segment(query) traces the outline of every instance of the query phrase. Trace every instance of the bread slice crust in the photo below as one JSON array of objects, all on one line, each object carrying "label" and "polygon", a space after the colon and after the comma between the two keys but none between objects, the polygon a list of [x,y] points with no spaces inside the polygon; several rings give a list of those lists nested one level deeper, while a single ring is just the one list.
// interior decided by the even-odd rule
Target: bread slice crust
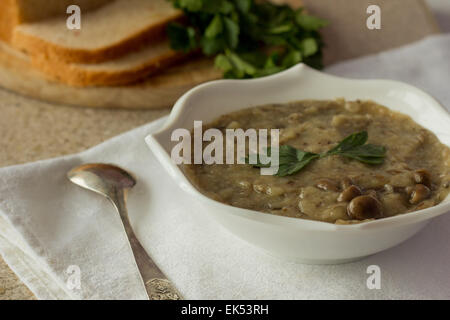
[{"label": "bread slice crust", "polygon": [[118,59],[113,60],[97,64],[86,64],[68,63],[57,60],[50,60],[41,55],[31,57],[31,65],[42,73],[47,79],[59,82],[76,87],[103,86],[113,86],[124,85],[136,82],[160,71],[168,67],[185,59],[186,55],[175,51],[171,50],[167,41],[162,41],[159,43],[153,44],[138,51],[133,52]]}]

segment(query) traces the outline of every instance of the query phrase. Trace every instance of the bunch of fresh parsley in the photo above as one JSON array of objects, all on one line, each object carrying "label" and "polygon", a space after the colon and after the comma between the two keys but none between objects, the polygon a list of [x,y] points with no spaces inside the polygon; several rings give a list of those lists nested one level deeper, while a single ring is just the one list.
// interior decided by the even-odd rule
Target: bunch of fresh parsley
[{"label": "bunch of fresh parsley", "polygon": [[215,56],[215,66],[223,70],[225,78],[252,78],[264,76],[276,73],[286,69],[298,63],[303,62],[315,68],[322,68],[322,54],[323,42],[318,30],[326,25],[326,21],[304,13],[302,9],[295,10],[286,5],[276,5],[267,1],[247,0],[170,0],[175,7],[181,9],[187,17],[187,23],[171,23],[168,27],[168,34],[171,46],[175,50],[187,52],[201,50],[206,56]]},{"label": "bunch of fresh parsley", "polygon": [[[339,142],[337,146],[326,152],[319,154],[303,151],[287,145],[280,146],[279,151],[279,169],[276,175],[281,177],[295,174],[301,170],[314,160],[334,155],[338,155],[359,161],[371,165],[383,164],[386,151],[385,147],[372,144],[366,144],[368,138],[368,134],[365,130],[348,136],[340,142]],[[262,164],[260,161],[258,156],[258,163],[252,165],[257,168],[266,167],[270,167],[270,164]],[[267,153],[269,156],[271,151],[269,147]],[[246,158],[246,163],[249,164],[249,158]]]}]

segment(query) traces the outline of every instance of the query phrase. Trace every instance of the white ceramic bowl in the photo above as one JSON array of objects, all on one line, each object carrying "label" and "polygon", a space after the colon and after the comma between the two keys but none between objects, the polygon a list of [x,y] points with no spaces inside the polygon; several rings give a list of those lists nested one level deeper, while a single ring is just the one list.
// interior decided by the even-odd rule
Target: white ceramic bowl
[{"label": "white ceramic bowl", "polygon": [[300,64],[284,72],[268,77],[252,80],[220,80],[203,84],[189,91],[177,101],[167,122],[160,131],[147,137],[146,141],[170,176],[175,180],[182,189],[192,195],[193,200],[201,202],[204,208],[204,214],[211,216],[237,236],[275,256],[304,263],[319,264],[343,263],[364,257],[392,247],[408,239],[420,230],[433,218],[450,211],[450,196],[438,206],[407,214],[354,225],[340,225],[272,215],[229,206],[205,197],[190,183],[178,166],[171,161],[170,152],[175,143],[171,142],[172,130],[179,128],[192,129],[194,120],[202,120],[205,124],[221,115],[244,108],[272,103],[282,103],[305,99],[331,99],[342,97],[350,100],[361,99],[371,99],[394,110],[410,115],[416,122],[435,133],[443,143],[450,146],[450,117],[447,111],[433,98],[419,89],[403,83],[384,80],[353,80],[327,75]]}]

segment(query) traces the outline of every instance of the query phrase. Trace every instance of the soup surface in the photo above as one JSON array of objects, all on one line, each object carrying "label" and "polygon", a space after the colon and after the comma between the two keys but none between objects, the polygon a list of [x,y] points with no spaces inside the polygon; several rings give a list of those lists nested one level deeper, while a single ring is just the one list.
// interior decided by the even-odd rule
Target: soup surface
[{"label": "soup surface", "polygon": [[216,164],[184,165],[183,169],[190,180],[202,193],[214,199],[233,206],[279,215],[342,224],[350,224],[402,214],[433,206],[441,202],[449,194],[450,170],[450,149],[439,142],[435,135],[413,121],[410,117],[390,110],[372,101],[347,101],[340,99],[331,101],[308,100],[279,105],[268,105],[250,108],[222,116],[203,128],[216,128],[225,133],[225,129],[280,129],[280,145],[288,145],[308,152],[321,153],[331,149],[347,136],[359,131],[368,131],[368,143],[386,147],[384,163],[377,165],[370,165],[338,155],[329,156],[312,162],[296,174],[283,177],[261,175],[260,170],[246,164]]}]

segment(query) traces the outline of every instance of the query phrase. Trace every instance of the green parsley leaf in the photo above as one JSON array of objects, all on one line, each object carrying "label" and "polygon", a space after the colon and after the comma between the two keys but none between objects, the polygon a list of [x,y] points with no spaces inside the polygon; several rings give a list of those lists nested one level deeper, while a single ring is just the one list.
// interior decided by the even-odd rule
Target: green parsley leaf
[{"label": "green parsley leaf", "polygon": [[216,56],[215,61],[215,65],[226,73],[232,70],[233,68],[233,66],[227,56],[223,54],[220,54]]},{"label": "green parsley leaf", "polygon": [[250,64],[244,60],[238,55],[231,51],[227,50],[225,54],[228,58],[230,62],[233,67],[233,71],[239,74],[234,74],[239,78],[243,78],[247,76],[251,76],[255,74],[256,70],[253,65]]},{"label": "green parsley leaf", "polygon": [[[279,155],[279,167],[278,172],[274,175],[281,177],[291,175],[297,173],[315,159],[319,158],[320,154],[316,154],[299,150],[287,145],[283,145],[278,149]],[[271,164],[265,164],[261,163],[259,154],[257,158],[257,163],[252,165],[257,168],[267,168],[271,166]],[[270,157],[271,153],[271,148],[267,148],[266,155]],[[248,156],[245,163],[250,164],[250,160]]]},{"label": "green parsley leaf", "polygon": [[226,46],[226,44],[223,38],[207,38],[205,37],[201,39],[201,46],[204,54],[208,56],[210,56],[218,53],[223,51]]},{"label": "green parsley leaf", "polygon": [[325,154],[330,155],[331,155],[340,153],[348,151],[355,148],[363,145],[367,142],[368,138],[368,134],[365,130],[361,132],[355,133],[351,135],[350,135],[344,139],[335,147],[330,150]]},{"label": "green parsley leaf", "polygon": [[337,154],[346,157],[354,159],[364,163],[373,164],[379,164],[383,163],[386,150],[384,147],[371,144],[365,144],[367,145],[358,146],[348,150],[336,153]]},{"label": "green parsley leaf", "polygon": [[307,57],[312,56],[317,53],[318,49],[319,51],[319,46],[315,38],[307,38],[303,40],[302,40],[300,44],[301,46],[301,50],[303,54],[304,57]]},{"label": "green parsley leaf", "polygon": [[238,45],[239,41],[239,36],[240,28],[238,24],[234,21],[231,19],[227,17],[224,18],[225,32],[225,36],[228,44],[231,49],[235,49]]},{"label": "green parsley leaf", "polygon": [[296,23],[304,29],[310,31],[316,31],[328,25],[327,21],[314,16],[307,15],[300,11],[299,11],[296,16]]},{"label": "green parsley leaf", "polygon": [[202,0],[176,0],[178,1],[174,1],[174,2],[178,8],[183,8],[194,12],[199,11],[201,10],[203,5]]},{"label": "green parsley leaf", "polygon": [[[385,147],[366,143],[368,139],[368,135],[366,131],[362,131],[351,135],[342,140],[338,145],[327,152],[320,154],[308,152],[286,145],[280,146],[279,151],[279,169],[276,176],[282,177],[292,175],[299,172],[314,160],[334,155],[338,155],[359,161],[371,165],[383,164],[386,151]],[[248,156],[245,162],[259,168],[267,168],[271,166],[271,164],[263,164],[259,161],[261,156],[257,155],[257,164],[251,164]],[[270,157],[272,149],[268,148],[266,154]]]},{"label": "green parsley leaf", "polygon": [[205,31],[205,37],[208,38],[214,38],[223,32],[223,25],[222,20],[220,15],[215,15],[215,16]]},{"label": "green parsley leaf", "polygon": [[276,175],[282,177],[295,174],[301,170],[314,160],[320,157],[320,155],[296,149],[290,146],[285,145],[280,147],[279,152],[279,169]]},{"label": "green parsley leaf", "polygon": [[197,48],[196,33],[194,28],[189,27],[185,27],[177,23],[173,23],[168,26],[168,30],[167,30],[170,41],[171,47],[175,50],[187,52]]},{"label": "green parsley leaf", "polygon": [[252,0],[236,0],[234,1],[236,6],[241,12],[245,14],[249,12],[252,5]]},{"label": "green parsley leaf", "polygon": [[289,53],[284,56],[284,58],[282,62],[282,66],[288,68],[302,61],[303,57],[302,53],[300,51],[296,50],[290,50]]}]

